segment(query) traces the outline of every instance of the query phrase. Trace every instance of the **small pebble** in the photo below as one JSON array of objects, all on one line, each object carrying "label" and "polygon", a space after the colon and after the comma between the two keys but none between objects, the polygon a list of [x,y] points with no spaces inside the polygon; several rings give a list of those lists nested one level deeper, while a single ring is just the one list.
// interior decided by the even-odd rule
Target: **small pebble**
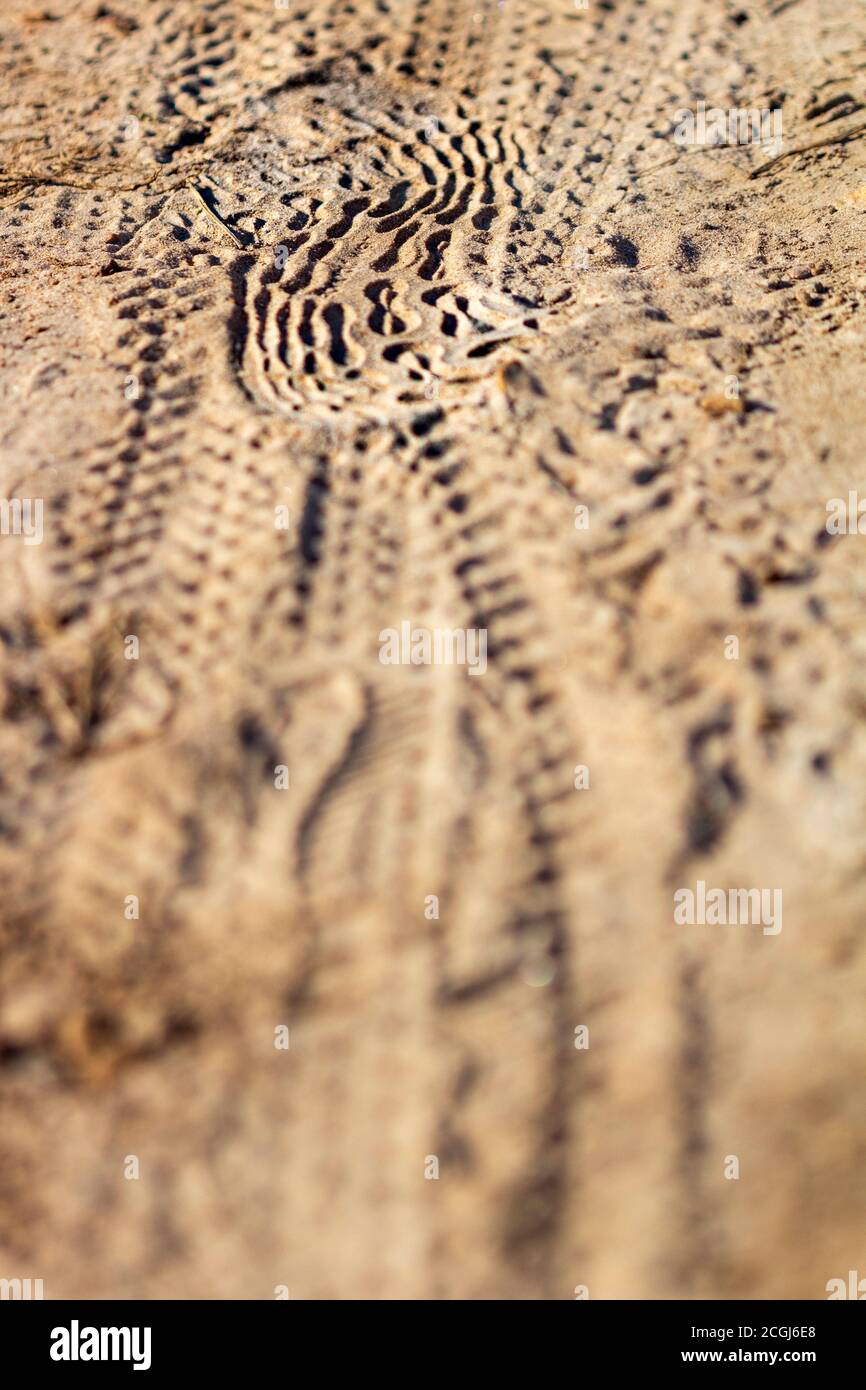
[{"label": "small pebble", "polygon": [[712,394],[703,397],[700,402],[701,407],[711,416],[719,417],[727,413],[741,414],[745,408],[745,403],[741,398],[737,397],[730,398],[722,394]]}]

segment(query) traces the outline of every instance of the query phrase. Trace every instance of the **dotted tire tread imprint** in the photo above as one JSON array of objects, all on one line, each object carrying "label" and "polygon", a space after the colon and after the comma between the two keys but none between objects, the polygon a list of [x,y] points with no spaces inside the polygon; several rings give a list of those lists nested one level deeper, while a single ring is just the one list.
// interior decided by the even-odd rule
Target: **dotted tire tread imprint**
[{"label": "dotted tire tread imprint", "polygon": [[[10,3],[0,17],[0,495],[44,499],[43,544],[0,535],[0,1276],[30,1272],[56,1298],[314,1298],[597,1298],[814,1298],[864,1260],[863,849],[866,749],[863,540],[826,532],[826,502],[862,485],[866,189],[866,23],[854,0],[592,0],[584,10],[565,0],[212,0]],[[760,146],[679,149],[674,114],[701,101],[724,108],[781,108],[786,157],[770,170]],[[701,879],[711,886],[781,888],[784,930],[675,925],[672,893]],[[488,631],[488,669],[381,665],[379,632],[402,623]]]}]

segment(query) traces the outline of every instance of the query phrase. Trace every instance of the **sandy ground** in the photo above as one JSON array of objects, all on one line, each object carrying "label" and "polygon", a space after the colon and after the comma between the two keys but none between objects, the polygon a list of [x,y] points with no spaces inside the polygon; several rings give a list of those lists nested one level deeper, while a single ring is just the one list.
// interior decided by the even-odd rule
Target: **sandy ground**
[{"label": "sandy ground", "polygon": [[[2,355],[0,843],[0,1277],[43,1278],[46,1297],[405,1299],[824,1297],[828,1280],[866,1269],[866,1080],[864,1074],[866,723],[866,538],[827,531],[827,503],[865,486],[866,21],[853,0],[367,0],[180,0],[6,0],[0,19],[0,351]],[[781,892],[782,928],[676,922],[674,893],[697,886]],[[383,664],[380,633],[402,625],[486,633],[487,666]],[[706,108],[781,111],[782,158],[758,144],[687,145],[676,138],[677,114]]]}]

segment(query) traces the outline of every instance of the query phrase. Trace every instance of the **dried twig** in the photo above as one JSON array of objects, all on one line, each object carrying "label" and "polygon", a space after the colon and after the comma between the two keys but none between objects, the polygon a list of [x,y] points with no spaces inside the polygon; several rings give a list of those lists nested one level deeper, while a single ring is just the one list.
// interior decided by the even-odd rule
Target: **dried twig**
[{"label": "dried twig", "polygon": [[0,187],[43,186],[50,185],[73,188],[86,191],[108,192],[107,193],[132,191],[151,185],[160,175],[161,171],[157,170],[145,179],[130,185],[116,185],[109,187],[103,184],[73,178],[62,172],[50,173],[40,173],[23,170],[0,171]]},{"label": "dried twig", "polygon": [[668,166],[678,161],[681,156],[677,153],[666,159],[645,168],[635,171],[634,178],[641,178],[660,169]]},{"label": "dried twig", "polygon": [[128,184],[115,184],[78,177],[73,165],[53,171],[43,171],[13,168],[0,171],[0,192],[5,188],[47,186],[66,187],[109,194],[134,191],[151,186],[158,181],[165,179],[158,192],[170,192],[189,183],[190,179],[198,176],[211,161],[200,161],[185,168],[174,171],[174,178],[166,169],[158,168]]},{"label": "dried twig", "polygon": [[755,178],[765,173],[784,159],[815,149],[844,142],[866,132],[866,120],[848,129],[812,142],[786,150],[750,172],[749,178]]},{"label": "dried twig", "polygon": [[207,201],[199,188],[191,182],[186,185],[196,196],[202,208],[218,228],[225,231],[234,241],[237,246],[244,250],[247,244],[241,235],[225,221]]}]

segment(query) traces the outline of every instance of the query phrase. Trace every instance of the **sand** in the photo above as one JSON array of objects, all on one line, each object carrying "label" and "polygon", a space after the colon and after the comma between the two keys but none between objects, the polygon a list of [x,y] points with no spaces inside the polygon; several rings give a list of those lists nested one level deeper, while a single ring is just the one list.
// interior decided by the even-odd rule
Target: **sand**
[{"label": "sand", "polygon": [[[0,20],[0,473],[0,681],[0,1276],[42,1278],[47,1298],[274,1299],[826,1298],[827,1281],[864,1267],[864,813],[866,809],[866,538],[856,531],[857,488],[866,504],[864,393],[866,22],[856,0],[589,0],[387,0],[188,3],[6,0]],[[702,101],[706,109],[781,112],[783,146],[683,144],[674,129]],[[779,891],[782,921],[675,921],[675,894]],[[435,662],[382,661],[383,635],[403,628],[466,639]],[[853,529],[828,532],[828,504],[855,491]]]}]

